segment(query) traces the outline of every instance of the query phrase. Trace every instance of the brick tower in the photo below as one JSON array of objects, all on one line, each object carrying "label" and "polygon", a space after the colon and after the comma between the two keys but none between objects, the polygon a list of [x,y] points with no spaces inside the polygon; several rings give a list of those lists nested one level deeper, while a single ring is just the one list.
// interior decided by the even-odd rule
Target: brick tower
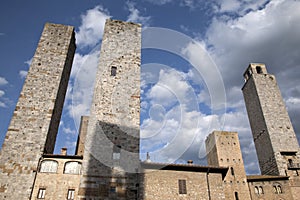
[{"label": "brick tower", "polygon": [[136,173],[139,166],[139,140],[140,118],[140,70],[141,48],[141,26],[137,24],[108,19],[106,22],[102,43],[98,70],[95,85],[91,111],[88,123],[84,154],[83,169],[79,192],[79,198],[122,199],[133,199],[137,198],[138,178]]},{"label": "brick tower", "polygon": [[223,184],[225,192],[225,199],[242,199],[244,200],[251,199],[247,183],[243,160],[239,141],[237,132],[214,131],[207,137],[206,142],[207,160],[209,165],[217,166],[222,167],[228,167],[229,169],[224,179],[224,184]]},{"label": "brick tower", "polygon": [[11,199],[26,200],[31,198],[31,193],[35,178],[39,160],[43,153],[52,153],[54,148],[58,128],[72,64],[75,48],[75,40],[73,27],[47,23],[45,26],[39,42],[18,101],[5,138],[0,157],[0,199]]},{"label": "brick tower", "polygon": [[261,171],[263,175],[283,175],[291,176],[292,191],[300,186],[298,171],[300,168],[300,158],[298,142],[284,103],[274,75],[268,74],[264,64],[256,63],[251,63],[244,74],[245,83],[242,89],[248,114],[249,119]]}]

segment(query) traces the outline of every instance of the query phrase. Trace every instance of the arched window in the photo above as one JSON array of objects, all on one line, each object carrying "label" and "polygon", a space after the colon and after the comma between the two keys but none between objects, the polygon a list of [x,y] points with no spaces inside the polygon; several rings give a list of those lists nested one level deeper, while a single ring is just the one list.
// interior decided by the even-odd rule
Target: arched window
[{"label": "arched window", "polygon": [[277,188],[277,193],[280,194],[282,193],[282,190],[280,185],[278,185]]},{"label": "arched window", "polygon": [[273,188],[273,190],[275,194],[279,194],[283,193],[282,189],[280,185],[274,185]]},{"label": "arched window", "polygon": [[254,190],[255,188],[255,194],[259,194],[259,191],[257,186],[255,186]]},{"label": "arched window", "polygon": [[81,164],[80,162],[70,161],[72,162],[68,162],[65,164],[64,173],[67,174],[80,174],[81,172]]},{"label": "arched window", "polygon": [[259,186],[258,189],[259,194],[264,194],[264,191],[262,186]]},{"label": "arched window", "polygon": [[46,172],[55,173],[57,172],[58,162],[53,160],[45,160],[43,161],[42,162],[40,168],[40,172]]}]

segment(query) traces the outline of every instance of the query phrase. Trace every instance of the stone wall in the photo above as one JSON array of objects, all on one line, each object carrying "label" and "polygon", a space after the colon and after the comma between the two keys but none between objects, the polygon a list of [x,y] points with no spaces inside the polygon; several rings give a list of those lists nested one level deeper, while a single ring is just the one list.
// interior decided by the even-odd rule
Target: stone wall
[{"label": "stone wall", "polygon": [[84,164],[83,174],[81,178],[80,193],[80,198],[111,198],[128,199],[133,198],[137,190],[137,175],[135,174],[138,170],[139,164],[139,141],[140,119],[140,70],[141,48],[141,26],[137,24],[108,19],[105,26],[104,35],[102,41],[99,65],[96,77],[94,93],[88,125],[85,144],[84,159],[83,166]]},{"label": "stone wall", "polygon": [[249,191],[247,185],[246,175],[239,141],[237,132],[215,131],[209,135],[206,140],[206,144],[208,164],[210,165],[224,167],[230,167],[224,179],[224,188],[226,199],[235,199],[237,195],[239,199],[250,199]]},{"label": "stone wall", "polygon": [[0,193],[0,199],[28,199],[30,198],[39,160],[43,153],[52,153],[53,151],[58,127],[60,119],[71,68],[75,49],[75,45],[74,28],[70,26],[51,24],[47,23],[44,28],[24,84],[11,120],[4,142],[1,152],[0,161]]},{"label": "stone wall", "polygon": [[34,185],[32,196],[32,200],[38,199],[39,189],[45,189],[45,199],[50,200],[67,199],[69,189],[70,190],[74,190],[74,199],[77,199],[78,190],[80,181],[80,174],[72,173],[65,173],[65,167],[67,163],[71,162],[75,162],[82,163],[82,158],[74,156],[60,156],[55,155],[51,156],[42,157],[39,167],[43,161],[55,161],[58,163],[57,172],[38,172],[36,178]]},{"label": "stone wall", "polygon": [[[183,200],[183,199],[192,200],[197,200],[201,199],[205,200],[212,199],[225,199],[224,192],[222,184],[222,173],[210,173],[208,174],[204,172],[179,171],[167,170],[145,170],[143,181],[143,187],[144,195],[139,199],[150,200],[174,200],[178,199]],[[186,180],[186,194],[179,194],[179,180]]]},{"label": "stone wall", "polygon": [[275,77],[268,73],[264,64],[251,63],[246,71],[246,82],[242,89],[244,96],[249,119],[257,152],[262,174],[281,175],[286,175],[286,173],[288,162],[284,158],[283,154],[294,152],[295,156],[296,156],[294,162],[299,163],[299,147],[297,139],[285,106],[279,89]]}]

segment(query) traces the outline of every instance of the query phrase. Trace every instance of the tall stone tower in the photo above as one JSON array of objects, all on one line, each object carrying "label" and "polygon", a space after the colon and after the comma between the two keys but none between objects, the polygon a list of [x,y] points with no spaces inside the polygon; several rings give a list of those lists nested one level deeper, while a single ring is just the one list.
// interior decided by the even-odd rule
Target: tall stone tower
[{"label": "tall stone tower", "polygon": [[274,75],[268,74],[264,64],[256,63],[251,63],[244,74],[245,81],[246,81],[242,89],[250,123],[258,157],[260,168],[263,175],[281,175],[290,176],[292,189],[292,190],[295,195],[295,190],[299,190],[297,193],[300,195],[300,181],[298,171],[300,168],[300,158],[298,142],[284,103]]},{"label": "tall stone tower", "polygon": [[140,70],[141,48],[141,26],[137,24],[107,19],[102,42],[99,65],[96,79],[91,111],[88,123],[84,154],[83,169],[79,192],[79,198],[124,199],[133,199],[137,198],[138,182],[138,176],[136,173],[139,167],[139,151],[140,107]]},{"label": "tall stone tower", "polygon": [[10,199],[27,200],[31,198],[31,193],[35,178],[39,160],[43,153],[52,153],[54,148],[58,128],[72,64],[75,48],[74,27],[47,23],[45,26],[29,70],[6,135],[0,157],[0,199]]},{"label": "tall stone tower", "polygon": [[224,184],[223,184],[225,192],[225,199],[242,199],[244,200],[251,199],[247,183],[243,160],[239,141],[237,132],[214,131],[207,137],[206,142],[207,160],[209,165],[224,167],[228,167],[229,169],[224,179]]}]

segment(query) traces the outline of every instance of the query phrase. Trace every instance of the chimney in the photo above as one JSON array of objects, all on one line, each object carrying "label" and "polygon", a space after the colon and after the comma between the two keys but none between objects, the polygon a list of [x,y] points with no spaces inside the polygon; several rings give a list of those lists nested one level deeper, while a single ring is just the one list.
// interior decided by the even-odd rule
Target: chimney
[{"label": "chimney", "polygon": [[194,164],[193,163],[193,160],[189,160],[186,162],[190,165]]},{"label": "chimney", "polygon": [[68,148],[65,147],[61,148],[61,155],[67,155],[67,149]]}]

